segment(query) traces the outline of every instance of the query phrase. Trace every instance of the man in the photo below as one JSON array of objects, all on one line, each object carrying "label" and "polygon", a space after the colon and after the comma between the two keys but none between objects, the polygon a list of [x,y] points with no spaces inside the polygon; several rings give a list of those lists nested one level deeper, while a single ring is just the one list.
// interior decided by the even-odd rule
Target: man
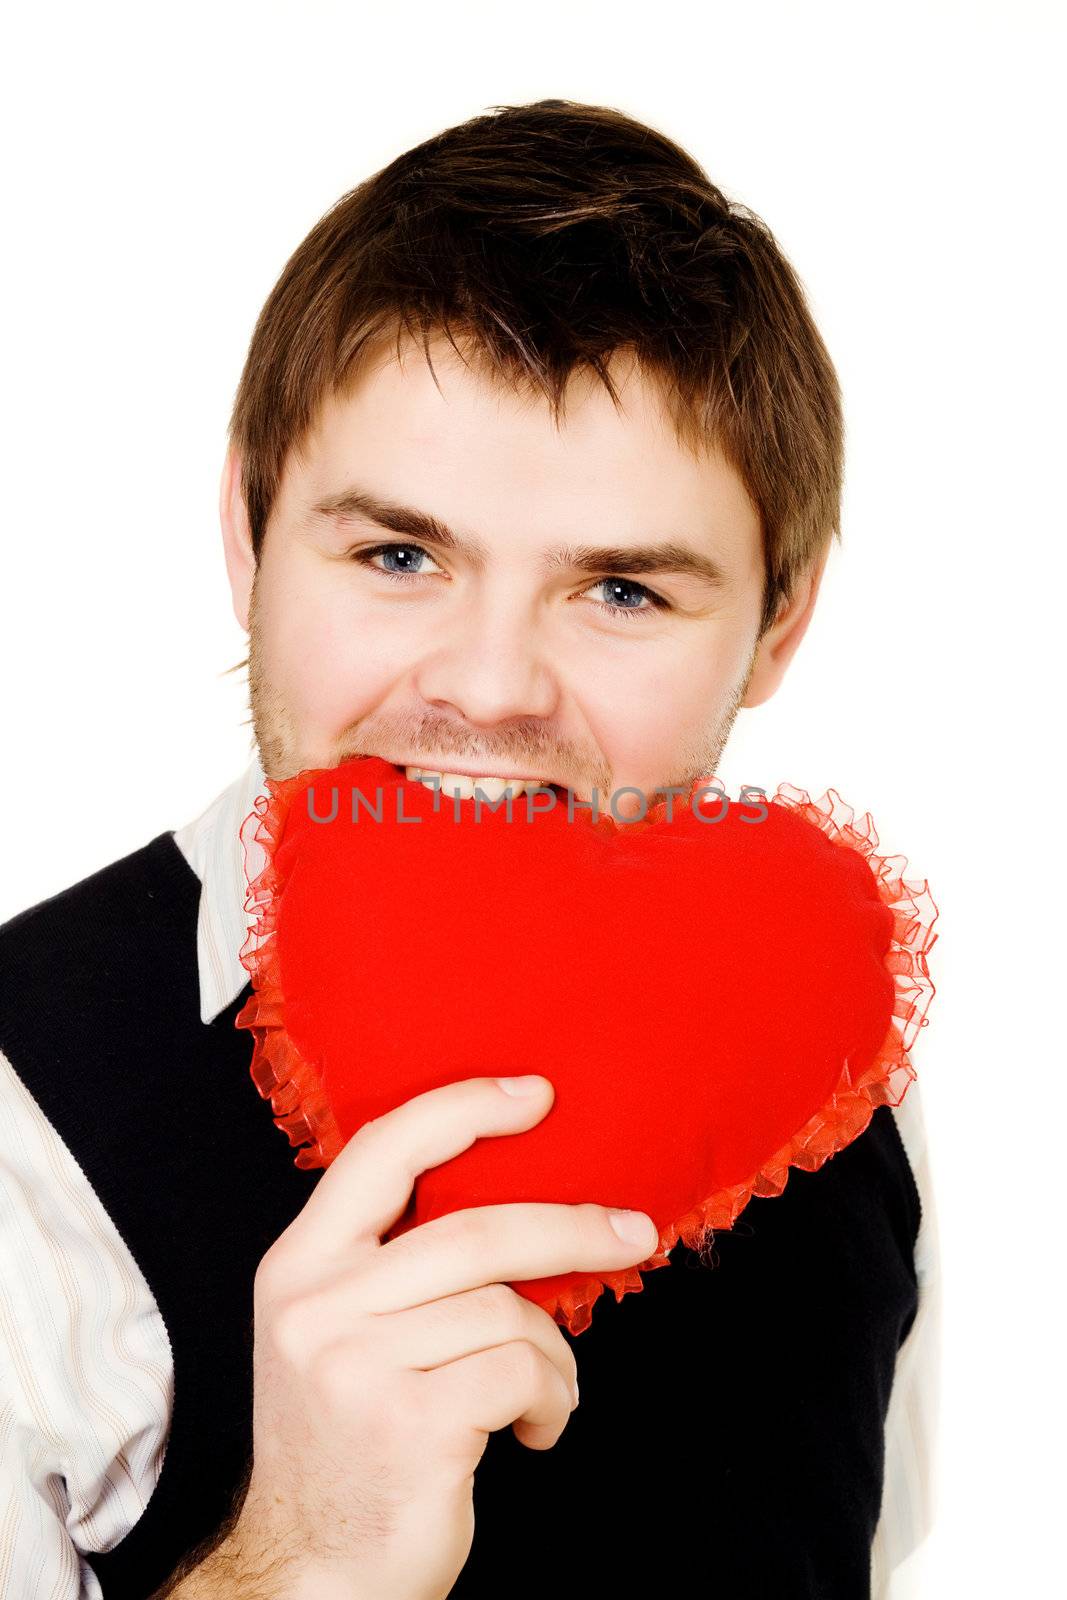
[{"label": "man", "polygon": [[[575,1342],[504,1284],[550,1272],[644,1260],[648,1238],[616,1236],[603,1206],[490,1208],[380,1244],[420,1172],[485,1136],[530,1127],[552,1103],[544,1080],[515,1100],[490,1075],[419,1097],[356,1136],[326,1173],[299,1170],[248,1077],[251,1037],[233,1024],[250,990],[237,956],[246,929],[238,829],[264,782],[371,753],[449,788],[533,779],[591,795],[678,785],[715,770],[738,711],[773,695],[806,631],[839,517],[844,429],[836,377],[795,275],[762,222],[724,198],[690,156],[657,132],[607,109],[549,100],[478,117],[406,153],[333,206],[288,262],[256,325],[234,408],[220,499],[226,561],[237,617],[247,632],[255,759],[203,815],[0,927],[5,1285],[2,1593],[29,1597],[525,1595],[569,1583],[819,1600],[889,1595],[889,1577],[927,1533],[936,1366],[936,1252],[917,1086],[816,1173],[793,1171],[781,1197],[754,1200],[705,1264],[681,1248],[638,1296],[600,1299],[592,1326]],[[493,936],[459,908],[442,937]]]}]

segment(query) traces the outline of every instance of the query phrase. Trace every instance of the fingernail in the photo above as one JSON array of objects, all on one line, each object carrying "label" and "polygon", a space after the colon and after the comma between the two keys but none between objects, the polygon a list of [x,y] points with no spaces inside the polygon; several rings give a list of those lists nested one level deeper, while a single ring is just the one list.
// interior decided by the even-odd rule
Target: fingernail
[{"label": "fingernail", "polygon": [[610,1222],[618,1237],[628,1244],[638,1244],[647,1243],[650,1249],[655,1241],[653,1235],[658,1236],[654,1223],[648,1215],[639,1211],[619,1210],[610,1213]]},{"label": "fingernail", "polygon": [[539,1075],[527,1075],[515,1077],[503,1077],[496,1079],[499,1085],[507,1094],[515,1096],[526,1096],[536,1093],[545,1080]]}]

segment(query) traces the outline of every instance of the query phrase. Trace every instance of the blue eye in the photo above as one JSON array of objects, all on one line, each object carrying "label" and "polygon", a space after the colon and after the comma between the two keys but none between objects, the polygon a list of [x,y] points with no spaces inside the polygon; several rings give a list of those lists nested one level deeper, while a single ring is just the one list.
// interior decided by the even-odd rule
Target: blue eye
[{"label": "blue eye", "polygon": [[669,609],[669,602],[645,586],[620,577],[597,580],[593,587],[609,586],[613,589],[634,592],[646,597],[650,603],[646,606],[619,605],[613,602],[597,602],[613,615],[630,618],[644,616],[663,609]]},{"label": "blue eye", "polygon": [[[393,543],[381,545],[354,553],[353,559],[370,567],[372,557],[381,554],[392,554],[396,552],[413,553],[416,558],[423,557],[430,559],[427,552],[417,545]],[[402,580],[423,575],[422,573],[403,567],[398,571],[387,568],[372,567],[371,569],[391,578]]]},{"label": "blue eye", "polygon": [[[636,606],[609,601],[593,602],[613,617],[632,619],[671,609],[670,602],[643,585],[622,577],[608,577],[595,581],[591,590],[608,584],[616,592],[633,593],[647,598],[648,604]],[[351,553],[351,559],[392,580],[402,583],[430,575],[403,565],[398,571],[373,565],[373,558],[380,556],[391,556],[403,553],[419,561],[423,558],[433,561],[429,553],[416,544],[402,543],[386,543]]]}]

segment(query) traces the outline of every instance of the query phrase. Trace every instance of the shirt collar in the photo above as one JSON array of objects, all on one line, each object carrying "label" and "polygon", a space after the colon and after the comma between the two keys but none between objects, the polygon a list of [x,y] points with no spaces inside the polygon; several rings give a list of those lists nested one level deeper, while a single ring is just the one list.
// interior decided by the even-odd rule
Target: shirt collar
[{"label": "shirt collar", "polygon": [[246,939],[250,918],[244,907],[248,891],[240,833],[241,823],[252,812],[257,795],[267,794],[264,773],[257,752],[241,775],[219,794],[199,816],[174,832],[174,840],[201,882],[197,934],[197,950],[202,1022],[209,1023],[234,1001],[250,979],[239,959],[239,952]]}]

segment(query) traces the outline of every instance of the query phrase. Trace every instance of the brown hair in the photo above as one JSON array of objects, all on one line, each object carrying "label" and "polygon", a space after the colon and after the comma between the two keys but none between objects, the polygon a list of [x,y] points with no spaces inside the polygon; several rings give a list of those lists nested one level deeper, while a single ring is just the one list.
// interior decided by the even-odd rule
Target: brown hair
[{"label": "brown hair", "polygon": [[425,140],[340,197],[289,258],[256,323],[232,411],[229,436],[244,462],[242,486],[257,563],[288,452],[302,441],[328,395],[344,393],[391,334],[420,339],[429,362],[429,338],[441,333],[501,383],[542,393],[558,425],[568,378],[577,369],[590,368],[619,403],[608,365],[615,351],[630,350],[643,371],[660,380],[678,439],[693,450],[715,446],[738,474],[762,520],[765,565],[762,633],[801,574],[839,531],[845,431],[837,375],[807,305],[803,287],[766,225],[749,208],[727,199],[686,151],[663,134],[609,107],[552,99],[519,106],[499,106]]}]

